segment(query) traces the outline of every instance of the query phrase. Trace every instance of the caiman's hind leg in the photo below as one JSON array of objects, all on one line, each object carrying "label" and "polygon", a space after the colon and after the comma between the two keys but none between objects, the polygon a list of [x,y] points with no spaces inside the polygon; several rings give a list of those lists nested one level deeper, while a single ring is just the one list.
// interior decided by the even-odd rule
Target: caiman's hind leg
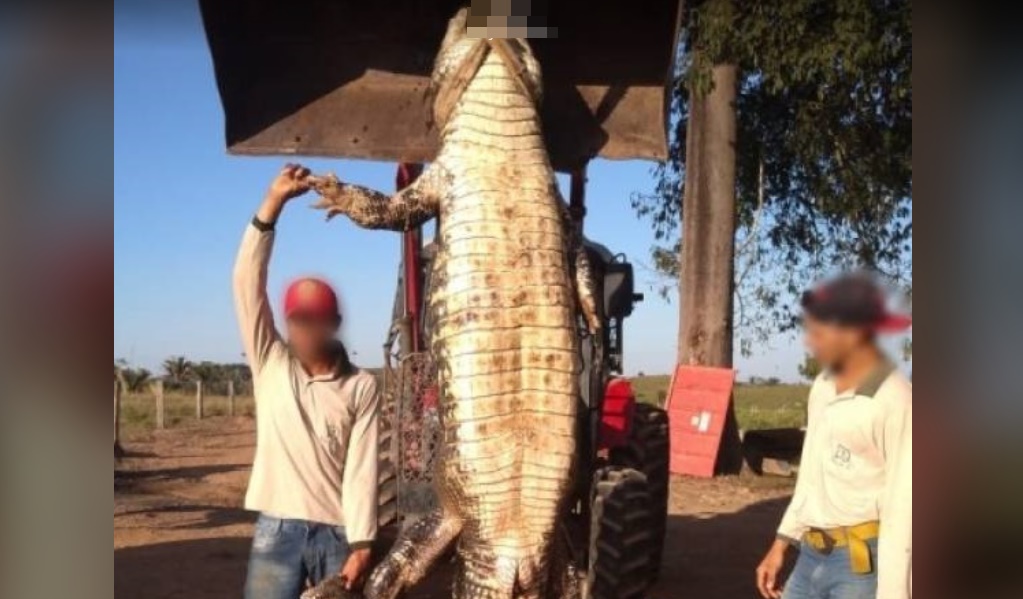
[{"label": "caiman's hind leg", "polygon": [[383,562],[374,569],[365,588],[365,594],[368,599],[394,599],[400,591],[419,581],[458,535],[462,528],[462,521],[440,509],[418,521],[403,531]]},{"label": "caiman's hind leg", "polygon": [[517,560],[503,556],[497,556],[491,551],[478,546],[472,549],[471,553],[460,551],[459,570],[456,576],[453,592],[453,599],[513,599],[513,595],[517,572]]},{"label": "caiman's hind leg", "polygon": [[518,579],[514,591],[513,599],[562,599],[559,597],[549,597],[544,595],[543,590],[548,587],[548,581],[551,574],[550,567],[550,560],[546,554],[539,554],[528,556],[521,560],[518,566]]},{"label": "caiman's hind leg", "polygon": [[573,557],[569,539],[563,537],[569,532],[559,528],[551,550],[551,557],[546,582],[547,590],[540,596],[544,599],[582,599],[580,585],[581,579],[577,564]]}]

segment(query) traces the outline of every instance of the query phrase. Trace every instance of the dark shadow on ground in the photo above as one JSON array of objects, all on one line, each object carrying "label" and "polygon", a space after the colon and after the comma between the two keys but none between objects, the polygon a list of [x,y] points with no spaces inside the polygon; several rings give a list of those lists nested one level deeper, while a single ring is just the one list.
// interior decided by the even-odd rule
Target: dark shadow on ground
[{"label": "dark shadow on ground", "polygon": [[123,470],[115,472],[115,477],[127,480],[144,479],[197,479],[214,474],[226,473],[249,468],[250,464],[215,464],[211,465],[192,466],[175,468],[127,471]]},{"label": "dark shadow on ground", "polygon": [[705,518],[692,515],[669,515],[666,542],[660,579],[650,593],[650,599],[675,599],[679,597],[698,597],[702,599],[759,599],[755,586],[755,568],[774,539],[777,526],[788,503],[788,497],[759,502],[735,513],[711,515]]},{"label": "dark shadow on ground", "polygon": [[136,483],[164,480],[198,480],[210,475],[227,473],[250,468],[250,464],[215,464],[174,468],[138,470],[114,470],[114,481],[115,491],[126,490]]},{"label": "dark shadow on ground", "polygon": [[159,528],[168,529],[190,529],[199,530],[239,524],[255,523],[256,513],[239,508],[214,505],[200,505],[184,503],[174,503],[174,499],[157,498],[151,501],[139,500],[124,508],[119,510],[115,507],[115,516],[153,516],[170,513],[185,514],[194,514],[196,520],[178,524],[162,524]]},{"label": "dark shadow on ground", "polygon": [[246,538],[210,538],[118,549],[114,551],[114,596],[118,599],[228,599],[242,596],[250,540]]}]

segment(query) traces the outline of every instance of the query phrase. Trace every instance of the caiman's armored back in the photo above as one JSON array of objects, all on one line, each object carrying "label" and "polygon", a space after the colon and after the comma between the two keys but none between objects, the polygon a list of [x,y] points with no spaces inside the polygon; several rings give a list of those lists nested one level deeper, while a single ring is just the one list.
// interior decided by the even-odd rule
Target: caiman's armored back
[{"label": "caiman's armored back", "polygon": [[412,186],[391,197],[327,177],[313,183],[330,215],[342,213],[364,227],[404,229],[439,215],[438,253],[433,264],[430,305],[432,326],[431,346],[438,364],[443,432],[437,485],[441,509],[405,531],[383,563],[373,573],[365,591],[370,598],[390,599],[424,574],[429,566],[457,537],[460,568],[453,596],[464,599],[546,598],[555,521],[568,494],[575,447],[578,365],[577,313],[580,306],[592,331],[599,327],[586,260],[577,232],[572,228],[545,149],[537,107],[541,85],[539,67],[524,40],[489,40],[465,38],[465,10],[453,18],[434,67],[435,113],[443,142],[437,159]]}]

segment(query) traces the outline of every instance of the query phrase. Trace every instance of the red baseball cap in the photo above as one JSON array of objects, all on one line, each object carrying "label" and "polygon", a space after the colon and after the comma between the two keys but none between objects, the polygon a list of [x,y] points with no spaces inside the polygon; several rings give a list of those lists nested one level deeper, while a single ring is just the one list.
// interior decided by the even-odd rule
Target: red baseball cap
[{"label": "red baseball cap", "polygon": [[327,319],[342,318],[338,299],[336,294],[329,284],[322,280],[315,278],[307,277],[295,281],[288,286],[284,299],[284,312],[286,319],[298,315]]},{"label": "red baseball cap", "polygon": [[804,294],[801,302],[805,313],[821,321],[856,326],[863,326],[882,333],[894,333],[904,331],[912,325],[911,315],[893,312],[888,309],[884,290],[874,277],[864,273],[854,273],[845,275],[821,284]]}]

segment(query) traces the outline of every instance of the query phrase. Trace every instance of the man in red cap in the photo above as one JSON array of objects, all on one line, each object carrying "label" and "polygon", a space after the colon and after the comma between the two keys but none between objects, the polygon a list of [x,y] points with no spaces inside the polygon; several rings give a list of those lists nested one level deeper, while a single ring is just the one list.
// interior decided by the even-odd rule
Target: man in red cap
[{"label": "man in red cap", "polygon": [[245,588],[246,599],[296,599],[308,580],[313,584],[338,573],[354,586],[367,572],[377,522],[378,394],[374,376],[353,366],[337,334],[343,318],[337,296],[328,284],[312,277],[298,280],[289,287],[283,300],[287,339],[282,339],[275,326],[266,288],[268,266],[277,218],[288,201],[308,191],[308,169],[288,164],[272,183],[264,201],[243,236],[234,272],[235,305],[245,350],[253,375],[257,423],[257,448],[244,507],[260,514],[256,525]]},{"label": "man in red cap", "polygon": [[[756,571],[758,591],[767,599],[910,599],[912,584],[912,384],[884,354],[877,344],[877,334],[904,330],[910,326],[910,318],[887,311],[884,292],[872,277],[854,273],[829,281],[804,294],[803,302],[806,345],[824,369],[811,388],[808,404],[808,423],[795,493],[778,529],[777,538]],[[798,561],[782,592],[778,575],[789,546],[799,547]]]}]

